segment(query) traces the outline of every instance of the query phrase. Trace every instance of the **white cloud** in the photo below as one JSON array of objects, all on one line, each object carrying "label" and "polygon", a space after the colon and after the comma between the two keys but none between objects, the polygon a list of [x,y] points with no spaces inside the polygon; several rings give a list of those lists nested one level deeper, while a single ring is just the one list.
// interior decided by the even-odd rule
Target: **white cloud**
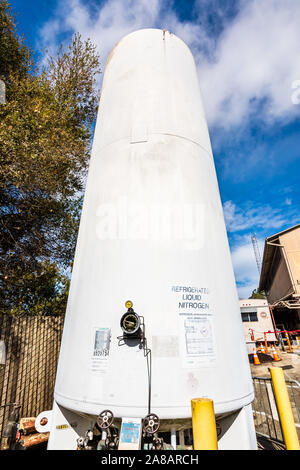
[{"label": "white cloud", "polygon": [[54,50],[60,33],[79,31],[83,37],[89,37],[98,47],[104,64],[110,51],[123,36],[132,31],[147,27],[165,28],[182,38],[191,48],[199,67],[201,83],[208,120],[211,125],[219,125],[225,128],[238,124],[249,115],[255,103],[267,98],[267,105],[264,109],[260,108],[260,117],[267,120],[279,118],[289,119],[299,112],[299,106],[292,103],[292,85],[296,79],[300,79],[300,2],[296,0],[240,0],[240,10],[233,20],[227,21],[228,3],[212,2],[209,7],[214,9],[216,21],[223,22],[224,29],[217,41],[207,32],[208,26],[206,17],[208,7],[207,0],[199,0],[195,5],[195,21],[181,22],[171,8],[172,3],[161,0],[109,0],[92,9],[82,0],[60,0],[54,17],[45,24],[40,32],[40,44],[47,45],[47,49]]},{"label": "white cloud", "polygon": [[73,33],[78,31],[85,38],[89,38],[97,45],[104,65],[110,52],[118,41],[127,34],[133,31],[144,28],[158,28],[167,29],[178,35],[187,43],[191,45],[195,42],[208,45],[209,40],[204,30],[199,24],[188,22],[180,22],[172,9],[165,8],[167,4],[162,0],[108,0],[100,4],[95,14],[95,8],[91,10],[82,0],[59,0],[57,9],[54,17],[45,23],[40,31],[40,42],[47,44],[47,49],[54,50],[58,47],[58,32],[68,32]]},{"label": "white cloud", "polygon": [[244,209],[236,206],[230,199],[223,204],[223,208],[227,229],[230,232],[236,232],[246,230],[252,228],[254,230],[258,228],[271,229],[279,229],[285,224],[291,222],[290,215],[285,212],[282,215],[280,208],[274,209],[268,205],[257,205],[249,208],[249,202],[247,208]]},{"label": "white cloud", "polygon": [[233,22],[225,29],[219,40],[215,54],[216,58],[214,62],[209,64],[203,59],[199,67],[201,78],[202,88],[209,122],[227,128],[234,124],[239,124],[251,111],[255,102],[268,99],[263,115],[261,106],[259,115],[267,120],[280,118],[289,119],[294,117],[300,107],[292,104],[292,85],[295,79],[300,79],[300,30],[299,26],[300,18],[300,2],[296,0],[253,0],[247,2],[243,2],[243,6]]},{"label": "white cloud", "polygon": [[151,0],[151,2],[144,0],[135,1],[131,0],[111,0],[107,1],[100,7],[96,15],[92,17],[89,12],[87,7],[79,0],[69,0],[70,11],[65,20],[66,27],[79,32],[85,37],[90,37],[98,46],[101,55],[106,58],[110,51],[118,41],[120,39],[129,32],[145,27],[151,27],[152,23],[156,21],[159,10],[159,0]]}]

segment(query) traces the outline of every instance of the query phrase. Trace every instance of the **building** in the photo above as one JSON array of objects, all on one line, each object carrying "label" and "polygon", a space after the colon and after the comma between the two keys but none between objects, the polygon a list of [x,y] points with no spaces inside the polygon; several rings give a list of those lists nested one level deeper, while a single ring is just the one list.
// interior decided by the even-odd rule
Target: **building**
[{"label": "building", "polygon": [[242,320],[244,328],[244,334],[247,345],[254,341],[257,342],[263,342],[265,338],[264,333],[266,333],[266,338],[268,342],[277,341],[276,336],[274,332],[274,327],[272,319],[272,315],[268,306],[267,300],[263,299],[247,299],[243,300],[240,300],[240,305]]},{"label": "building", "polygon": [[282,329],[293,330],[300,329],[300,223],[286,230],[266,238],[260,278],[259,291],[265,291],[269,304],[271,305],[277,329]]}]

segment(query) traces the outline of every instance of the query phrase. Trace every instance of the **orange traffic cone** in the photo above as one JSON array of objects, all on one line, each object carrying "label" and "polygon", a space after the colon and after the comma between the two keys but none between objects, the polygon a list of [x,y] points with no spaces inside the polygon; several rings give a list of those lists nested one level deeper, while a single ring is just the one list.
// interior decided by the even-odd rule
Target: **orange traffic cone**
[{"label": "orange traffic cone", "polygon": [[281,359],[278,354],[276,349],[274,345],[272,346],[272,350],[273,360],[276,361],[280,361]]},{"label": "orange traffic cone", "polygon": [[254,365],[260,365],[260,363],[257,353],[256,347],[254,345],[253,350],[253,361]]},{"label": "orange traffic cone", "polygon": [[262,353],[265,353],[265,350],[262,342],[261,345],[260,349]]}]

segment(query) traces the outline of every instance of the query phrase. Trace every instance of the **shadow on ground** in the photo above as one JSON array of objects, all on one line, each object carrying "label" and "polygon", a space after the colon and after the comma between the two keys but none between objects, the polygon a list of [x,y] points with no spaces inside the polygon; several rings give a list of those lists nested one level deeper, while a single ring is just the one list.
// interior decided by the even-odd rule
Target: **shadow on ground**
[{"label": "shadow on ground", "polygon": [[273,441],[263,436],[261,436],[257,435],[258,450],[286,450],[285,446],[282,444],[275,441]]}]

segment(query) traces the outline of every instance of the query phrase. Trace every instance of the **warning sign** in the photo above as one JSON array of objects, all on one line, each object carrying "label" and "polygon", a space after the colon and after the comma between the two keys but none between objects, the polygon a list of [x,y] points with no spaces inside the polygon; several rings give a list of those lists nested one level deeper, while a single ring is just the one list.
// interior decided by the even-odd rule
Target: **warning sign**
[{"label": "warning sign", "polygon": [[210,308],[209,297],[209,289],[205,287],[179,286],[172,286],[172,292],[177,293],[177,304],[180,335],[180,345],[181,355],[183,363],[183,367],[188,368],[196,368],[205,365],[211,365],[216,361],[215,352],[215,347],[213,329],[213,315]]}]

